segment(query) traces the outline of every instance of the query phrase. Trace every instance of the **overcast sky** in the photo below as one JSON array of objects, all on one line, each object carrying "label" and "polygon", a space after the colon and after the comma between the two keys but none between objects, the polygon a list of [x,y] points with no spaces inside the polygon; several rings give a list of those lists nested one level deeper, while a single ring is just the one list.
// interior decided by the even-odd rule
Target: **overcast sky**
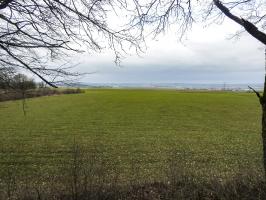
[{"label": "overcast sky", "polygon": [[263,46],[253,38],[247,34],[242,35],[239,40],[229,39],[231,34],[235,33],[240,27],[227,19],[222,25],[213,25],[204,28],[203,25],[197,25],[188,33],[182,43],[180,43],[174,31],[169,31],[164,35],[162,35],[155,40],[147,39],[147,49],[141,56],[129,55],[123,60],[120,67],[114,64],[114,55],[107,51],[100,54],[83,54],[74,59],[79,61],[79,65],[76,69],[83,72],[94,72],[82,78],[80,81],[90,83],[184,83],[262,83],[264,78],[264,51]]}]

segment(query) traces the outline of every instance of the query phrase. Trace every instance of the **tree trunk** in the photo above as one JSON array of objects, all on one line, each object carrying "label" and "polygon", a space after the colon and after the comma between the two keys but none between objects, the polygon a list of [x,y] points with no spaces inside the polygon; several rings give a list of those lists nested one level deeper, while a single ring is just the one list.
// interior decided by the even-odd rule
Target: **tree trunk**
[{"label": "tree trunk", "polygon": [[266,177],[266,76],[265,74],[264,88],[263,95],[260,99],[260,101],[262,108],[262,139],[263,151],[263,155],[264,173]]}]

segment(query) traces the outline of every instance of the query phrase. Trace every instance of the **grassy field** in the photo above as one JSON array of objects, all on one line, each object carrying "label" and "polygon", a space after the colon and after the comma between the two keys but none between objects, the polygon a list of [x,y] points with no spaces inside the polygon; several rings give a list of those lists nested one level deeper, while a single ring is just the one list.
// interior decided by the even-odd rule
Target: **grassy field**
[{"label": "grassy field", "polygon": [[105,166],[117,169],[125,181],[130,173],[137,173],[142,180],[163,178],[163,172],[174,159],[175,165],[192,174],[202,177],[213,175],[219,177],[231,176],[245,170],[262,171],[262,150],[260,138],[260,108],[256,97],[250,93],[216,92],[189,92],[169,90],[135,90],[91,89],[82,94],[63,95],[30,99],[26,101],[26,116],[24,116],[21,101],[4,102],[0,103],[0,158],[1,170],[11,166],[25,169],[24,173],[33,173],[37,172],[48,173],[56,169],[72,156],[73,143],[80,144],[86,153],[93,156]]}]

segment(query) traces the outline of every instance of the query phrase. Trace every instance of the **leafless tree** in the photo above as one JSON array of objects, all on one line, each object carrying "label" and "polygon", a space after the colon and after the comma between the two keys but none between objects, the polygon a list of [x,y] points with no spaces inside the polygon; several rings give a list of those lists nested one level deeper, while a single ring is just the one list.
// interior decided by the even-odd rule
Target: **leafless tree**
[{"label": "leafless tree", "polygon": [[69,66],[53,66],[53,60],[65,58],[69,52],[81,52],[85,49],[91,51],[99,51],[105,48],[111,48],[115,54],[117,60],[123,50],[123,46],[128,46],[138,48],[138,41],[137,37],[133,37],[128,29],[115,29],[108,24],[108,12],[116,7],[122,5],[115,5],[120,2],[94,0],[5,0],[0,0],[0,67],[7,69],[25,69],[31,72],[47,84],[56,88],[54,77],[76,76],[80,74],[69,71]]},{"label": "leafless tree", "polygon": [[11,66],[10,68],[0,67],[0,90],[5,90],[9,88],[12,88],[11,83],[13,75],[14,77],[15,71]]}]

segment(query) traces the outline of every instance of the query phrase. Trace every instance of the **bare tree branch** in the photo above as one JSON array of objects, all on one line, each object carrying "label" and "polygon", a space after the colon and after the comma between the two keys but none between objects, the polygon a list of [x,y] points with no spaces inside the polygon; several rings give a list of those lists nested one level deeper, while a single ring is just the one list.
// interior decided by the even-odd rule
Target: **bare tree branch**
[{"label": "bare tree branch", "polygon": [[130,28],[116,28],[109,25],[108,16],[109,10],[112,10],[115,2],[112,0],[108,1],[88,0],[37,0],[25,0],[21,1],[9,0],[0,0],[0,60],[0,65],[8,67],[12,62],[18,70],[21,67],[30,71],[51,86],[55,86],[49,78],[58,75],[58,77],[69,76],[77,76],[77,73],[70,73],[70,71],[65,71],[61,69],[56,70],[58,66],[52,67],[52,61],[58,61],[63,60],[70,54],[83,52],[86,48],[89,52],[100,51],[106,48],[112,49],[117,59],[121,57],[122,53],[126,53],[124,49],[134,47],[138,52],[141,38],[136,35],[132,34]]},{"label": "bare tree branch", "polygon": [[5,8],[9,5],[8,4],[12,2],[14,0],[1,0],[0,3],[0,10]]},{"label": "bare tree branch", "polygon": [[[245,30],[258,40],[264,44],[266,45],[266,34],[258,30],[258,29],[255,25],[251,23],[247,20],[240,18],[235,15],[232,14],[229,9],[222,4],[219,0],[213,0],[214,4],[228,17],[237,23],[245,28]],[[238,5],[241,3],[239,2],[238,2],[234,5]],[[240,2],[243,3],[247,3],[245,2]]]},{"label": "bare tree branch", "polygon": [[0,47],[8,53],[12,58],[20,63],[24,66],[30,71],[34,74],[36,75],[42,80],[49,85],[55,88],[57,88],[57,86],[52,83],[44,78],[42,77],[44,76],[42,76],[35,71],[29,66],[24,62],[11,53],[7,48],[0,44]]},{"label": "bare tree branch", "polygon": [[256,95],[259,99],[261,102],[262,96],[260,94],[260,93],[250,86],[247,87],[252,90]]}]

